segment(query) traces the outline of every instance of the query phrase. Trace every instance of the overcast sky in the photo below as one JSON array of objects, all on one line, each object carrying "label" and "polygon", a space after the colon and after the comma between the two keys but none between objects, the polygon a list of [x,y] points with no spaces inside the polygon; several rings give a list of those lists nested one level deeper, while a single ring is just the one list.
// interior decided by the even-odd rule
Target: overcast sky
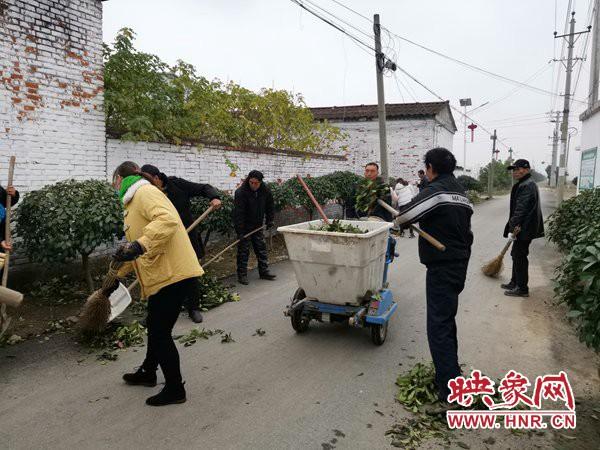
[{"label": "overcast sky", "polygon": [[[104,3],[104,40],[109,43],[121,27],[132,27],[137,34],[137,48],[158,55],[169,64],[181,59],[195,65],[199,73],[210,79],[232,80],[255,91],[265,86],[302,93],[309,107],[377,103],[374,58],[343,34],[304,11],[289,0],[111,0]],[[339,0],[345,5],[368,17],[379,12],[382,24],[392,32],[451,56],[513,79],[524,81],[535,75],[528,83],[548,91],[555,91],[556,77],[561,71],[560,94],[564,92],[564,67],[559,63],[548,63],[553,57],[560,58],[562,40],[555,40],[555,0],[370,0]],[[384,52],[424,84],[458,107],[458,98],[471,97],[474,107],[489,101],[489,105],[473,113],[473,118],[490,130],[497,128],[499,139],[515,150],[515,156],[527,158],[541,171],[550,160],[552,127],[544,114],[553,109],[562,110],[562,100],[503,82],[426,52],[385,32],[383,37]],[[390,75],[385,80],[386,102],[436,101],[435,97],[397,71],[397,77]],[[310,0],[367,33],[372,35],[372,25],[363,18],[343,8],[332,0]],[[491,149],[489,136],[477,128],[474,143],[468,143],[468,165],[482,164],[489,160]],[[587,27],[590,0],[572,0],[576,14],[576,32]],[[589,64],[584,62],[575,98],[586,99],[589,80]],[[462,117],[454,113],[459,130],[455,136],[454,150],[460,165],[463,160]],[[556,0],[556,18],[559,34],[563,33],[568,0]],[[579,144],[579,136],[574,135],[571,145],[571,174],[577,175],[579,155],[573,151]],[[586,108],[584,103],[573,102],[571,125],[581,130],[578,114]],[[581,56],[585,35],[576,43],[575,54]],[[349,30],[371,45],[368,37],[346,26]],[[506,146],[499,145],[502,160],[508,156]],[[574,84],[580,68],[576,65],[573,78]]]}]

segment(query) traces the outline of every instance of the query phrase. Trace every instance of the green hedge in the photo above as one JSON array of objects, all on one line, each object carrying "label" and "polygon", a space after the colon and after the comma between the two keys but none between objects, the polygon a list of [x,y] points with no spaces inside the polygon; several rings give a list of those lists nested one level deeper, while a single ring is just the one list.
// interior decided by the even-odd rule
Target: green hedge
[{"label": "green hedge", "polygon": [[592,190],[584,191],[579,195],[562,203],[555,213],[550,216],[548,222],[548,237],[563,250],[565,254],[557,270],[555,293],[558,299],[566,304],[569,309],[568,316],[576,321],[581,341],[600,352],[600,188]]}]

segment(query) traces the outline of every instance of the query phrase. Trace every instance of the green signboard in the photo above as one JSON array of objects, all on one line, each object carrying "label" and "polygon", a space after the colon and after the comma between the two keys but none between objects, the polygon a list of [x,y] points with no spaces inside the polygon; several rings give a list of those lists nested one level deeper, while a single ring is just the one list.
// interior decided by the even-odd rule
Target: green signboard
[{"label": "green signboard", "polygon": [[595,185],[596,159],[597,161],[597,148],[594,148],[583,151],[581,155],[581,163],[579,181],[579,190],[593,189]]}]

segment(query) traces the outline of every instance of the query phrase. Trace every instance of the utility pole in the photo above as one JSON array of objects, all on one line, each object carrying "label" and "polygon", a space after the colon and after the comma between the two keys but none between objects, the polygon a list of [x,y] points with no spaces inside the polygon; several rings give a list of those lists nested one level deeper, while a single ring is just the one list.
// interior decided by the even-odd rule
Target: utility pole
[{"label": "utility pole", "polygon": [[563,202],[564,195],[566,168],[565,166],[567,147],[571,92],[571,78],[573,66],[573,53],[575,41],[575,37],[585,33],[589,33],[591,26],[586,31],[575,33],[575,12],[571,12],[572,17],[570,23],[570,29],[568,35],[557,36],[557,32],[555,32],[555,38],[567,38],[568,46],[568,52],[566,68],[566,76],[564,98],[563,114],[561,128],[561,148],[559,160],[558,177],[558,191],[557,200],[558,206]]},{"label": "utility pole", "polygon": [[381,31],[379,14],[375,14],[373,27],[375,42],[375,50],[377,87],[378,105],[379,132],[380,150],[381,175],[386,184],[389,178],[386,129],[386,113],[384,93],[384,87],[383,72],[385,68],[385,56],[382,52],[381,37]]},{"label": "utility pole", "polygon": [[[509,158],[508,160],[511,165],[513,163],[513,159],[512,154],[513,156],[513,151],[512,147],[509,147],[508,154],[509,152]],[[511,175],[511,186],[515,185],[514,184],[514,180]]]},{"label": "utility pole", "polygon": [[600,75],[600,10],[599,12],[600,4],[600,0],[594,0],[593,19],[592,26],[593,30],[590,71],[590,80],[588,100],[588,109],[592,110],[595,106],[598,100],[599,91]]},{"label": "utility pole", "polygon": [[472,102],[471,98],[465,98],[459,100],[460,106],[464,106],[463,123],[463,131],[464,129],[463,138],[463,171],[466,176],[466,170],[467,158],[466,154],[467,148],[467,107],[472,105]]},{"label": "utility pole", "polygon": [[558,138],[560,123],[560,112],[556,112],[556,118],[552,121],[555,122],[555,128],[553,132],[552,157],[551,163],[550,184],[551,187],[557,187],[557,173],[558,151]]},{"label": "utility pole", "polygon": [[492,155],[490,164],[488,172],[488,198],[493,198],[493,183],[494,169],[494,165],[496,150],[496,143],[497,137],[496,130],[494,130],[494,134],[489,138],[493,141],[492,150]]}]

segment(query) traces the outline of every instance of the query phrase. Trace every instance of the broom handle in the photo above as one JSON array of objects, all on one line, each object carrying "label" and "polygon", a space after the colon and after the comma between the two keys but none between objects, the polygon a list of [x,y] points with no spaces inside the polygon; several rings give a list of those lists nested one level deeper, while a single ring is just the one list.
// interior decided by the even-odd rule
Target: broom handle
[{"label": "broom handle", "polygon": [[[215,208],[211,205],[188,227],[187,226],[186,232],[188,233],[197,227]],[[127,288],[130,293],[139,283],[139,279],[137,279]]]},{"label": "broom handle", "polygon": [[[6,204],[5,231],[5,238],[6,242],[10,244],[12,240],[11,237],[11,209],[12,199],[11,195],[7,193]],[[7,287],[7,282],[9,269],[10,251],[6,250],[5,253],[6,254],[5,259],[4,269],[2,277],[2,286]],[[14,172],[14,168],[16,160],[16,156],[11,156],[10,159],[8,177],[8,183],[7,188],[13,185]]]},{"label": "broom handle", "polygon": [[513,241],[514,240],[509,240],[505,245],[501,252],[499,256],[500,259],[504,259],[503,258],[510,247],[512,245]]},{"label": "broom handle", "polygon": [[[440,251],[445,251],[446,249],[445,245],[435,238],[428,233],[422,230],[416,226],[411,224],[410,227],[413,230],[421,237],[427,241],[433,246]],[[399,212],[384,201],[378,198],[378,203],[395,217],[399,216]]]},{"label": "broom handle", "polygon": [[243,236],[243,238],[239,239],[238,239],[229,245],[210,259],[209,261],[204,264],[203,263],[203,268],[205,268],[219,257],[228,250],[239,243],[242,240],[263,229],[265,225],[262,226],[250,232]]},{"label": "broom handle", "polygon": [[302,178],[298,173],[296,176],[299,182],[306,193],[314,205],[321,217],[324,223],[328,225],[331,223],[325,214],[321,206],[314,196],[311,191]]}]

